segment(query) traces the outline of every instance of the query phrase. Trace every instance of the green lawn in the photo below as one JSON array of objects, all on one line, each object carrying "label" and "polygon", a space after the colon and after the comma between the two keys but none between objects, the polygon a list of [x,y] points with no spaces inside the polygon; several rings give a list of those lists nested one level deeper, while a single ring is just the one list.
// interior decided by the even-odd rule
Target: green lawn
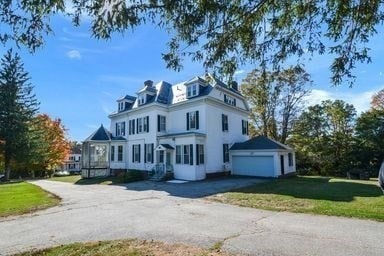
[{"label": "green lawn", "polygon": [[83,179],[82,180],[81,175],[76,175],[57,177],[53,177],[48,180],[50,180],[71,183],[79,185],[89,185],[96,184],[109,185],[127,183],[135,181],[143,180],[143,178],[144,178],[140,172],[134,171],[126,172],[128,173],[124,176],[114,176],[95,178]]},{"label": "green lawn", "polygon": [[376,180],[365,181],[317,177],[294,177],[296,178],[280,179],[239,189],[210,197],[215,201],[249,207],[278,211],[285,211],[316,214],[362,218],[380,221],[384,221],[384,197],[382,192],[378,186]]},{"label": "green lawn", "polygon": [[127,240],[107,241],[87,243],[77,243],[55,247],[38,251],[34,251],[17,254],[17,256],[37,256],[41,255],[48,256],[64,256],[93,255],[134,256],[179,256],[222,256],[227,255],[219,250],[208,250],[190,246],[179,244],[171,244],[152,241],[144,241],[133,239],[135,240]]},{"label": "green lawn", "polygon": [[43,209],[57,205],[60,201],[60,199],[52,194],[47,192],[39,187],[35,185],[25,182],[11,183],[0,184],[0,217],[3,217],[11,215],[17,215],[27,213],[38,210]]}]

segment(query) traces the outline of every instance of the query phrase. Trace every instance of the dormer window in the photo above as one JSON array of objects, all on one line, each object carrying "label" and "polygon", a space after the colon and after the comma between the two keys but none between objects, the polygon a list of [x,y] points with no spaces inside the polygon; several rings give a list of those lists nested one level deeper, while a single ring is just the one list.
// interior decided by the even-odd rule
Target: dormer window
[{"label": "dormer window", "polygon": [[145,98],[146,95],[139,95],[138,100],[138,105],[141,105],[145,104],[145,100],[146,96]]},{"label": "dormer window", "polygon": [[193,97],[198,95],[198,89],[199,87],[197,83],[189,85],[188,84],[187,91],[187,98]]},{"label": "dormer window", "polygon": [[124,102],[119,102],[118,107],[119,111],[123,111],[124,109],[124,104],[125,106]]},{"label": "dormer window", "polygon": [[229,96],[225,94],[224,95],[224,102],[230,105],[235,106],[236,106],[236,99],[233,97]]}]

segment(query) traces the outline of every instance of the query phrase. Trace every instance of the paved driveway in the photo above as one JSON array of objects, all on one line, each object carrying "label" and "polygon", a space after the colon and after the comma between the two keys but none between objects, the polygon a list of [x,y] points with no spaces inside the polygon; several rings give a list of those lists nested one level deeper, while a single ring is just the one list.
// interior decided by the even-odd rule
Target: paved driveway
[{"label": "paved driveway", "polygon": [[4,219],[0,219],[0,254],[5,255],[33,248],[39,248],[78,241],[130,238],[152,239],[168,242],[179,242],[206,247],[210,247],[219,241],[223,241],[223,248],[228,251],[241,254],[258,255],[384,255],[384,223],[343,218],[265,211],[210,202],[198,197],[235,186],[244,185],[259,181],[250,179],[231,179],[182,184],[172,184],[145,182],[132,183],[126,186],[78,185],[48,181],[39,181],[33,182],[63,198],[62,205],[29,215]]}]

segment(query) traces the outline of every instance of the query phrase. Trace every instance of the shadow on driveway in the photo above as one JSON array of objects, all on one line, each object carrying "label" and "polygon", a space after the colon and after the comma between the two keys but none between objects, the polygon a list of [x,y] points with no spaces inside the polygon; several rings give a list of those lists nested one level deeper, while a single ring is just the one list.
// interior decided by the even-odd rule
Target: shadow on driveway
[{"label": "shadow on driveway", "polygon": [[167,192],[169,195],[178,197],[191,198],[199,198],[240,188],[264,182],[269,181],[269,179],[254,178],[242,177],[235,177],[226,177],[203,180],[204,181],[196,181],[178,184],[176,183],[163,182],[145,181],[136,182],[124,184],[118,184],[121,186],[125,186],[127,190],[142,191],[146,191],[150,190],[161,191]]}]

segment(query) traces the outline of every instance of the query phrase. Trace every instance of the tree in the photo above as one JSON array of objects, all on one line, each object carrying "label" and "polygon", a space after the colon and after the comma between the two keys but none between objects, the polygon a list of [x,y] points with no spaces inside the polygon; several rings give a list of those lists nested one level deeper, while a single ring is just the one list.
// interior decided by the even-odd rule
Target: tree
[{"label": "tree", "polygon": [[357,144],[355,157],[358,162],[358,164],[365,168],[376,171],[380,168],[380,165],[384,159],[384,109],[375,109],[373,108],[365,112],[360,115],[356,122],[356,138]]},{"label": "tree", "polygon": [[56,119],[52,120],[47,114],[40,114],[35,117],[35,121],[31,129],[33,136],[33,143],[30,148],[30,161],[28,161],[28,169],[35,171],[52,171],[60,165],[62,164],[70,152],[71,144],[65,137],[65,128],[60,119]]},{"label": "tree", "polygon": [[380,90],[380,91],[373,95],[371,102],[371,106],[373,109],[384,110],[384,89]]},{"label": "tree", "polygon": [[18,54],[15,54],[9,49],[0,62],[1,69],[0,70],[0,140],[5,141],[0,146],[1,153],[3,154],[5,170],[5,176],[7,180],[10,178],[11,168],[11,163],[22,159],[28,154],[27,149],[25,146],[28,141],[28,126],[38,109],[38,103],[32,91],[33,88],[29,81],[30,79],[28,74],[24,69],[24,67]]},{"label": "tree", "polygon": [[302,162],[300,168],[308,169],[320,174],[333,175],[343,175],[353,166],[351,154],[354,145],[354,141],[353,137],[356,112],[353,106],[341,100],[332,101],[328,100],[314,106],[310,106],[307,110],[303,112],[298,120],[294,125],[293,134],[289,141],[293,145],[297,152],[298,162]]},{"label": "tree", "polygon": [[384,20],[382,12],[384,3],[379,0],[355,1],[331,0],[323,1],[319,0],[307,1],[300,0],[288,1],[279,1],[257,0],[253,1],[205,0],[181,0],[177,1],[161,0],[140,1],[132,0],[125,1],[119,0],[74,0],[70,1],[55,0],[53,1],[2,1],[0,5],[0,21],[9,27],[1,31],[0,38],[2,42],[13,40],[22,45],[26,45],[33,50],[42,44],[43,34],[51,31],[48,22],[50,16],[57,12],[67,12],[64,4],[72,4],[74,12],[70,13],[76,26],[80,23],[81,15],[86,14],[91,18],[93,36],[97,38],[109,38],[116,32],[120,33],[148,22],[170,32],[171,38],[168,43],[168,51],[162,56],[169,67],[177,70],[181,68],[183,59],[189,57],[196,61],[202,61],[206,69],[214,69],[223,74],[233,74],[240,65],[250,61],[255,64],[270,65],[276,70],[289,58],[297,56],[300,62],[307,55],[330,53],[335,57],[330,67],[332,72],[332,82],[339,85],[344,78],[352,83],[355,77],[352,71],[357,63],[371,62],[366,44]]},{"label": "tree", "polygon": [[299,66],[276,72],[272,72],[264,70],[253,70],[243,81],[241,88],[243,94],[249,102],[251,106],[251,111],[250,118],[256,129],[251,131],[257,133],[252,135],[259,134],[270,137],[285,143],[290,133],[293,121],[296,119],[302,108],[304,98],[309,92],[308,84],[311,84],[310,76]]}]

